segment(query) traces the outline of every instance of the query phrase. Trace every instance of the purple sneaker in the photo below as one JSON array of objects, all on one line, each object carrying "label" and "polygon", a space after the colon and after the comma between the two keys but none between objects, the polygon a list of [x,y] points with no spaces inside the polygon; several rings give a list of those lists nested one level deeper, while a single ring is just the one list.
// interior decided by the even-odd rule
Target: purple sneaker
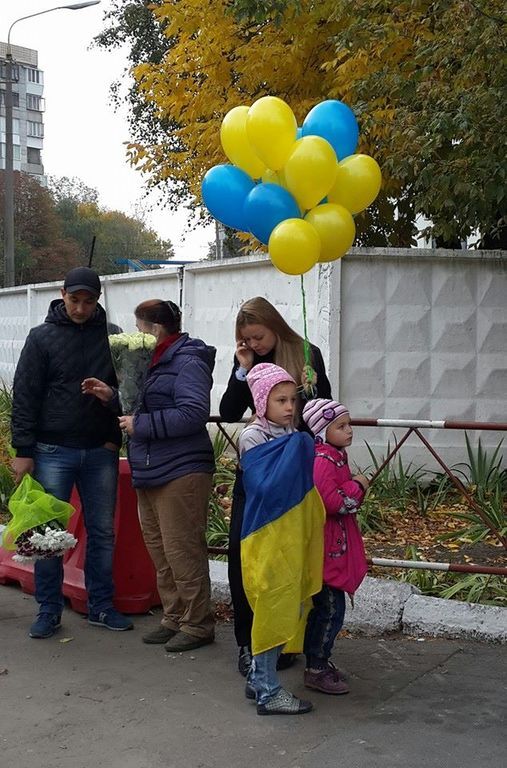
[{"label": "purple sneaker", "polygon": [[323,670],[316,670],[306,669],[304,675],[304,686],[330,695],[341,695],[349,693],[349,687],[336,668],[329,662],[328,668]]}]

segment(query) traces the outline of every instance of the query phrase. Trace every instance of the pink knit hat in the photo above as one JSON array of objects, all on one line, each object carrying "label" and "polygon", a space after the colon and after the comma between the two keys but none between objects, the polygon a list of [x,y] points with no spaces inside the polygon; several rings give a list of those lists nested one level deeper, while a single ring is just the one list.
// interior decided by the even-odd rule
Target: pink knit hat
[{"label": "pink knit hat", "polygon": [[266,413],[268,397],[273,387],[280,383],[289,382],[296,384],[293,378],[287,371],[276,365],[271,363],[261,363],[254,366],[247,375],[246,379],[253,397],[256,415],[264,419]]},{"label": "pink knit hat", "polygon": [[342,404],[330,399],[319,398],[309,401],[305,406],[301,416],[316,438],[325,442],[327,427],[337,419],[342,416],[349,413],[348,409]]}]

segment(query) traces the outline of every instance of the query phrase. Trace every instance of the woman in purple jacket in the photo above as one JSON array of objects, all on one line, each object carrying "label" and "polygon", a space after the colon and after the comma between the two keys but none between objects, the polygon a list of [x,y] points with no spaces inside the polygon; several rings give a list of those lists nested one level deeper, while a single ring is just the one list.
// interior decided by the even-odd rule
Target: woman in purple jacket
[{"label": "woman in purple jacket", "polygon": [[209,569],[205,535],[209,497],[214,469],[213,450],[206,426],[210,412],[210,394],[216,349],[181,332],[181,311],[173,302],[154,299],[141,303],[135,310],[138,330],[155,335],[157,343],[134,415],[120,416],[120,425],[129,435],[128,453],[133,483],[138,496],[141,525],[146,546],[156,568],[158,589],[163,609],[163,616],[159,627],[143,637],[143,642],[164,644],[167,652],[180,652],[194,649],[214,641],[214,620],[211,608]]}]

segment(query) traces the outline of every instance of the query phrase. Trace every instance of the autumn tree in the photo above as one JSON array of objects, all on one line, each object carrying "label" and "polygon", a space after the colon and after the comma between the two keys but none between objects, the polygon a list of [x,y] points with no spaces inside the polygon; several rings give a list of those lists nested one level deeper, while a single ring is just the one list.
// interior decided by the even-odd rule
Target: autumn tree
[{"label": "autumn tree", "polygon": [[[49,258],[49,251],[54,252],[57,261],[64,270],[77,265],[77,246],[62,241],[60,224],[51,193],[32,176],[15,171],[14,176],[14,220],[15,284],[27,283],[56,278],[55,271],[52,267],[56,263]],[[3,198],[4,192],[4,174],[0,171],[0,202],[2,215],[4,210]],[[0,226],[3,237],[3,214]]]},{"label": "autumn tree", "polygon": [[[156,105],[142,96],[137,80],[128,75],[140,63],[160,64],[169,48],[175,43],[175,39],[165,35],[165,20],[156,18],[152,9],[162,4],[163,0],[133,0],[129,2],[122,0],[113,0],[110,7],[103,17],[107,27],[93,40],[95,45],[110,50],[121,48],[127,51],[127,64],[124,77],[111,84],[111,92],[112,102],[115,109],[123,108],[126,101],[129,106],[127,118],[131,136],[134,141],[142,143],[147,140],[154,142],[168,140],[175,151],[181,150],[181,145],[175,133],[179,123],[173,118],[161,115]],[[166,178],[164,183],[172,188],[168,199],[169,207],[174,208],[185,196],[183,185]]]},{"label": "autumn tree", "polygon": [[47,186],[55,202],[58,203],[63,200],[73,200],[80,203],[94,203],[98,204],[99,197],[98,190],[85,184],[80,178],[63,176],[64,177],[48,176]]},{"label": "autumn tree", "polygon": [[[14,179],[15,283],[19,284],[55,280],[62,278],[68,270],[76,266],[88,263],[93,237],[96,243],[92,265],[102,274],[116,273],[128,270],[126,264],[117,262],[126,259],[144,259],[165,260],[175,257],[171,241],[164,241],[139,218],[130,216],[118,211],[109,211],[99,205],[97,190],[87,186],[77,178],[51,178],[48,188],[42,187],[34,177],[24,173],[15,172]],[[4,210],[3,199],[3,172],[0,172],[0,194],[1,216]],[[0,235],[3,235],[3,219],[0,217]]]},{"label": "autumn tree", "polygon": [[432,221],[432,233],[443,243],[481,234],[489,247],[507,247],[507,219],[505,129],[507,118],[507,68],[504,5],[498,0],[435,0],[417,0],[389,3],[378,0],[347,0],[337,3],[333,17],[341,26],[335,37],[335,56],[324,65],[332,78],[330,97],[344,96],[362,116],[362,128],[382,167],[386,182],[385,189],[395,197],[402,189],[412,201],[414,209]]},{"label": "autumn tree", "polygon": [[66,198],[59,201],[56,206],[61,220],[62,229],[65,236],[74,240],[78,245],[82,262],[88,262],[94,244],[92,266],[101,274],[117,273],[128,269],[124,259],[169,259],[174,257],[174,251],[170,241],[164,241],[141,221],[118,211],[110,211],[102,208],[95,202],[80,202],[71,198]]},{"label": "autumn tree", "polygon": [[235,231],[230,228],[217,225],[217,237],[212,241],[208,241],[208,252],[205,258],[211,261],[240,257],[245,256],[249,248],[249,241],[241,239]]},{"label": "autumn tree", "polygon": [[[358,219],[359,242],[383,240],[397,245],[411,242],[416,214],[421,212],[433,222],[432,233],[444,243],[479,232],[488,238],[487,245],[504,245],[506,172],[504,138],[506,111],[505,19],[501,0],[409,0],[333,0],[265,3],[258,0],[188,0],[184,3],[162,0],[151,6],[157,32],[157,50],[133,66],[135,103],[149,105],[154,126],[166,126],[166,131],[142,129],[130,146],[131,161],[148,174],[152,184],[174,182],[177,191],[168,190],[176,204],[184,191],[198,200],[200,182],[209,165],[225,160],[219,146],[219,126],[227,110],[271,92],[288,101],[300,122],[310,107],[326,98],[340,98],[352,106],[362,126],[360,149],[374,155],[381,164],[385,183],[377,207]],[[138,33],[131,26],[123,40],[147,39],[146,30]],[[121,13],[115,17],[117,35],[122,36]],[[166,51],[160,59],[162,33],[167,40]],[[128,7],[142,5],[146,13],[146,2],[129,3]]]}]

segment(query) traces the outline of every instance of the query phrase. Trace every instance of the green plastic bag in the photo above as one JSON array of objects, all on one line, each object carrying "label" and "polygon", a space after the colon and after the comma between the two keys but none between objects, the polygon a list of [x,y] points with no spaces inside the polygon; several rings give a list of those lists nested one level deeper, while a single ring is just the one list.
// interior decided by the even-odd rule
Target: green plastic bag
[{"label": "green plastic bag", "polygon": [[18,537],[25,532],[37,526],[56,520],[65,528],[74,512],[72,505],[59,499],[45,491],[43,487],[29,474],[25,474],[20,483],[14,491],[9,500],[8,507],[12,517],[3,532],[2,546],[8,550],[15,550]]}]

